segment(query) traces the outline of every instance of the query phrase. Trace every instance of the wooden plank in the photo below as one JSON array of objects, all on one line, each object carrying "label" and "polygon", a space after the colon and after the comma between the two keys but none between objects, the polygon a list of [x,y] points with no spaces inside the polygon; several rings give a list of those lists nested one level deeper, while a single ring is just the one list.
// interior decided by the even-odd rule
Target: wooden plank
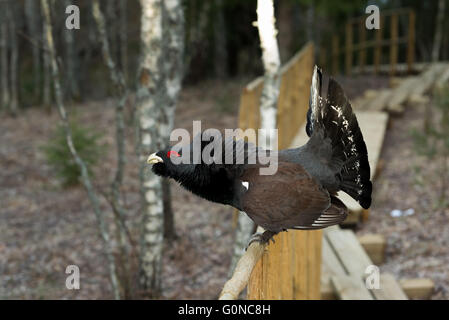
[{"label": "wooden plank", "polygon": [[340,275],[346,274],[346,272],[337,256],[335,252],[329,243],[329,241],[325,235],[322,242],[322,273],[329,276]]},{"label": "wooden plank", "polygon": [[307,299],[315,300],[320,299],[321,294],[320,293],[321,271],[320,267],[322,263],[322,230],[316,230],[314,231],[304,231],[308,239],[307,243],[307,266],[308,270],[307,274],[308,276],[307,280],[308,282]]},{"label": "wooden plank", "polygon": [[370,290],[376,300],[409,300],[399,284],[391,274],[387,273],[380,275],[380,289],[370,289]]},{"label": "wooden plank", "polygon": [[436,84],[437,87],[440,87],[446,84],[447,85],[449,81],[449,65],[448,63],[445,69],[441,74],[439,78],[437,79]]},{"label": "wooden plank", "polygon": [[371,111],[381,111],[385,109],[393,91],[392,89],[380,89],[382,90],[377,90],[377,94],[378,93],[376,98],[371,100],[366,106],[365,104],[365,109]]},{"label": "wooden plank", "polygon": [[435,285],[432,279],[425,278],[418,278],[414,279],[403,279],[398,282],[407,296],[411,299],[428,299],[431,295],[434,290]]},{"label": "wooden plank", "polygon": [[344,275],[342,276],[335,276],[331,277],[331,283],[335,291],[338,298],[344,300],[373,300],[373,297],[366,287],[364,281],[360,278],[352,276]]},{"label": "wooden plank", "polygon": [[339,230],[335,229],[326,232],[326,236],[329,241],[330,245],[340,260],[347,274],[355,275],[361,279],[364,274],[367,267],[373,264],[371,260],[361,246],[354,234],[351,230]]},{"label": "wooden plank", "polygon": [[[397,64],[396,65],[396,70],[395,75],[404,74],[402,75],[408,74],[408,65],[405,63],[399,63]],[[413,71],[416,72],[421,72],[426,69],[429,62],[422,62],[418,63],[414,63],[413,67]],[[391,68],[390,64],[381,64],[378,68],[379,75],[380,74],[389,74],[391,70]],[[366,65],[364,68],[364,72],[369,73],[374,73],[375,67],[374,65]],[[352,75],[359,74],[360,70],[358,66],[354,66],[351,70]]]},{"label": "wooden plank", "polygon": [[[260,261],[253,270],[248,286],[248,299],[320,299],[321,257],[321,231],[295,231],[283,232],[275,236],[275,243],[270,243]],[[279,129],[279,148],[286,148],[290,145],[299,128],[305,121],[307,111],[309,91],[314,61],[314,52],[313,45],[308,44],[281,69],[282,76],[278,108],[277,125]],[[243,92],[241,108],[248,108],[240,113],[241,119],[240,124],[242,129],[249,128],[259,128],[260,123],[259,108],[259,103],[263,82],[256,80],[245,88],[252,93]]]},{"label": "wooden plank", "polygon": [[402,113],[404,109],[403,105],[407,100],[410,95],[413,91],[415,87],[420,81],[420,77],[416,76],[412,76],[403,81],[394,91],[391,96],[387,104],[387,110],[391,112],[398,113]]},{"label": "wooden plank", "polygon": [[358,236],[358,240],[374,264],[378,265],[384,263],[386,244],[386,240],[384,236],[380,234],[367,234],[359,237]]},{"label": "wooden plank", "polygon": [[332,286],[331,281],[331,276],[345,275],[346,272],[342,265],[340,261],[331,247],[326,237],[323,234],[322,245],[322,253],[321,276],[321,299],[328,300],[336,299],[337,297]]},{"label": "wooden plank", "polygon": [[433,86],[442,72],[444,71],[448,64],[444,63],[435,63],[430,66],[428,70],[421,75],[420,74],[420,79],[414,88],[409,97],[415,96],[421,96],[427,93]]}]

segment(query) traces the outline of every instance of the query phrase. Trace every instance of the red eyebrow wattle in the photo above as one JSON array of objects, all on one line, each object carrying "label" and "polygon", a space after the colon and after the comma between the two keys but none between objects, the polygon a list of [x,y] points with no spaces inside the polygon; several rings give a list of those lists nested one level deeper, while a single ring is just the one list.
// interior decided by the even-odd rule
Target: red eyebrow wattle
[{"label": "red eyebrow wattle", "polygon": [[174,156],[180,157],[180,154],[177,152],[172,150],[167,152],[167,156],[169,159],[171,155],[176,155]]}]

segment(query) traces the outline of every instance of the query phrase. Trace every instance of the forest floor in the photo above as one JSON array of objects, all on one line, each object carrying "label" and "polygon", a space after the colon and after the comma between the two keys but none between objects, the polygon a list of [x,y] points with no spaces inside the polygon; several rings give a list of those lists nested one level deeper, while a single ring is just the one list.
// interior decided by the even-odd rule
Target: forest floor
[{"label": "forest floor", "polygon": [[[41,148],[50,138],[59,120],[56,112],[49,114],[37,107],[24,110],[18,118],[2,117],[0,128],[0,299],[112,299],[102,241],[98,234],[95,216],[82,187],[63,188],[44,158]],[[440,188],[432,179],[435,163],[428,164],[417,174],[415,168],[427,163],[414,152],[409,130],[422,124],[423,109],[409,108],[403,117],[394,118],[390,123],[381,157],[385,165],[375,183],[373,208],[368,222],[359,227],[358,233],[382,233],[388,238],[386,263],[380,269],[393,272],[398,278],[411,277],[428,277],[435,280],[437,289],[432,299],[449,299],[449,238],[448,209],[433,209],[433,196]],[[163,265],[163,299],[216,299],[227,277],[233,244],[232,208],[207,202],[172,184],[173,202],[178,240],[165,246]],[[203,128],[235,128],[237,124],[238,106],[241,89],[248,79],[233,80],[226,82],[206,81],[183,90],[177,114],[176,127],[191,129],[193,120],[202,120]],[[113,100],[70,106],[70,111],[84,125],[103,133],[102,141],[108,148],[95,171],[95,184],[98,189],[105,189],[113,176],[115,163]],[[133,235],[137,234],[140,222],[139,214],[138,162],[134,153],[133,132],[130,128],[128,132],[126,178],[122,189]],[[385,79],[356,79],[340,79],[350,98],[354,98],[365,89],[385,86]],[[81,290],[66,290],[66,267],[73,264],[79,266],[81,277]],[[415,209],[415,215],[399,218],[390,217],[391,209]],[[112,220],[107,203],[103,200],[101,204]]]}]

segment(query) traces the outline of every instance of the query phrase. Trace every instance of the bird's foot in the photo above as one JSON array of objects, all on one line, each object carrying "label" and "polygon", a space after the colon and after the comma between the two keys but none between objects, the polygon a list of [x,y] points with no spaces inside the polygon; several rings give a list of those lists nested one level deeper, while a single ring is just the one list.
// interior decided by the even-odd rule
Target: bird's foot
[{"label": "bird's foot", "polygon": [[256,233],[252,235],[247,245],[245,250],[247,250],[250,245],[254,242],[258,242],[263,245],[268,243],[271,240],[274,244],[275,242],[275,241],[273,237],[278,233],[276,232],[274,232],[267,230],[262,233]]}]

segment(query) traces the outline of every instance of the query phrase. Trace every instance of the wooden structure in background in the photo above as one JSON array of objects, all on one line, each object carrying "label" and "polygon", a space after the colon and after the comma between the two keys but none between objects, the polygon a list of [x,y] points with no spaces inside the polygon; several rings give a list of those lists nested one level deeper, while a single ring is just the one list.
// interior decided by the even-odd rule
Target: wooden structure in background
[{"label": "wooden structure in background", "polygon": [[[283,232],[274,237],[276,243],[270,243],[261,258],[256,265],[251,275],[248,285],[248,299],[320,299],[320,291],[321,240],[322,236],[321,231],[291,231]],[[312,44],[308,44],[287,63],[282,67],[281,72],[282,77],[278,105],[277,119],[278,135],[278,148],[282,149],[290,147],[294,138],[306,119],[311,80],[314,64],[314,48]],[[258,78],[244,88],[241,98],[239,120],[239,127],[243,130],[250,128],[258,129],[260,125],[259,104],[263,83],[263,78]]]},{"label": "wooden structure in background", "polygon": [[[389,47],[389,74],[392,76],[396,74],[398,70],[399,46],[403,45],[407,46],[405,51],[407,70],[409,73],[413,71],[415,56],[415,12],[409,8],[399,8],[401,9],[383,10],[380,13],[380,29],[376,30],[367,30],[365,26],[365,22],[367,15],[350,19],[345,26],[345,35],[344,48],[340,50],[340,40],[336,34],[332,38],[331,70],[335,76],[339,71],[340,56],[344,54],[345,72],[348,76],[355,72],[367,72],[368,49],[373,49],[372,68],[368,68],[376,73],[381,72],[382,58],[382,51],[383,47]],[[400,21],[407,21],[407,26],[403,29],[407,30],[405,35],[400,36]],[[354,68],[354,57],[357,53],[358,66]],[[357,41],[353,40],[357,35]],[[388,36],[386,33],[388,27]]]}]

